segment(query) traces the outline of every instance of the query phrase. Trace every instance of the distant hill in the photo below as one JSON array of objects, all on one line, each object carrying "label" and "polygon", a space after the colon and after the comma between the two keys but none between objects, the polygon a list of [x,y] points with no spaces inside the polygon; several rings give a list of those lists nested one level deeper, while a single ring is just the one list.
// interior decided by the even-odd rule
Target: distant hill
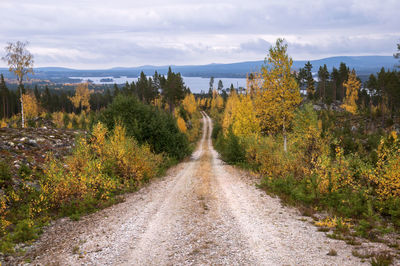
[{"label": "distant hill", "polygon": [[[35,79],[47,79],[56,82],[67,82],[69,77],[118,77],[122,76],[135,77],[139,76],[140,72],[144,71],[146,75],[153,75],[156,70],[161,74],[166,74],[168,70],[168,66],[155,66],[148,65],[137,67],[118,67],[102,70],[81,70],[58,67],[43,67],[35,69]],[[309,60],[313,66],[313,72],[317,72],[320,66],[327,65],[330,72],[334,66],[337,69],[342,61],[351,69],[355,69],[358,75],[365,76],[377,72],[383,67],[386,69],[394,69],[399,62],[391,56],[339,56],[337,57],[332,57],[316,60]],[[265,61],[251,61],[244,62],[225,64],[189,65],[181,66],[171,66],[172,70],[176,72],[180,72],[183,76],[192,77],[209,77],[213,76],[217,78],[242,77],[246,77],[247,73],[259,70]],[[294,69],[298,69],[304,66],[307,60],[298,60],[293,63]],[[12,77],[7,68],[0,68],[0,73],[2,73],[7,77]]]}]

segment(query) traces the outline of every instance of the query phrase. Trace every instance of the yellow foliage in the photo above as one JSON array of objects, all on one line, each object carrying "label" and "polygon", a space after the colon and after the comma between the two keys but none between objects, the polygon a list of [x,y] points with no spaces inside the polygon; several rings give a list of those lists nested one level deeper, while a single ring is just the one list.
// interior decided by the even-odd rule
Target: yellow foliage
[{"label": "yellow foliage", "polygon": [[241,137],[258,134],[260,130],[258,121],[252,99],[251,100],[250,95],[237,95],[234,91],[228,99],[224,113],[222,125],[225,135],[230,127],[231,127],[234,134]]},{"label": "yellow foliage", "polygon": [[336,217],[329,217],[329,216],[325,218],[325,219],[317,221],[315,223],[316,226],[323,227],[334,228],[340,226],[340,227],[349,229],[353,226],[350,219],[342,219],[340,216],[339,218],[335,216]]},{"label": "yellow foliage", "polygon": [[344,157],[342,147],[337,146],[335,150],[336,154],[336,159],[337,160],[333,161],[326,152],[318,158],[313,171],[319,178],[318,186],[319,192],[323,194],[336,191],[341,188],[348,187],[355,188],[356,185],[353,178],[350,168],[349,161]]},{"label": "yellow foliage", "polygon": [[262,88],[255,94],[255,109],[260,122],[261,129],[266,133],[275,133],[281,131],[285,134],[294,116],[294,111],[301,101],[300,91],[297,82],[291,72],[291,68],[293,63],[292,59],[287,54],[287,45],[283,45],[283,40],[278,39],[276,43],[276,47],[271,48],[267,57],[267,65],[262,67],[262,75],[264,82]]},{"label": "yellow foliage", "polygon": [[400,197],[400,142],[398,138],[397,133],[393,131],[387,139],[382,139],[380,144],[378,148],[378,159],[375,170],[369,174],[369,178],[377,187],[377,193],[380,199],[384,200],[388,199],[392,197]]},{"label": "yellow foliage", "polygon": [[342,107],[349,112],[353,114],[357,114],[357,108],[358,92],[361,87],[361,83],[357,78],[355,71],[353,69],[353,71],[349,73],[349,75],[348,79],[343,85],[346,89],[346,96],[343,103]]},{"label": "yellow foliage", "polygon": [[161,109],[162,107],[162,99],[160,95],[159,97],[155,98],[152,102],[153,105]]},{"label": "yellow foliage", "polygon": [[191,115],[197,111],[197,106],[195,98],[193,94],[187,94],[183,100],[182,103],[183,108]]},{"label": "yellow foliage", "polygon": [[26,118],[33,118],[38,116],[39,112],[39,106],[35,96],[33,93],[34,92],[30,92],[22,95],[24,110],[24,114]]},{"label": "yellow foliage", "polygon": [[6,218],[7,215],[9,211],[8,211],[6,203],[6,197],[2,196],[0,198],[0,236],[3,236],[7,227],[11,224]]},{"label": "yellow foliage", "polygon": [[63,119],[64,113],[60,111],[61,112],[56,112],[52,113],[52,120],[54,124],[55,124],[57,128],[62,128],[64,126]]},{"label": "yellow foliage", "polygon": [[211,110],[213,110],[218,111],[218,112],[222,110],[224,106],[224,102],[222,97],[217,93],[218,94],[212,94],[215,95],[211,100]]},{"label": "yellow foliage", "polygon": [[0,128],[4,128],[8,126],[5,119],[2,119],[0,122]]},{"label": "yellow foliage", "polygon": [[251,95],[252,97],[257,93],[255,92],[260,92],[262,89],[264,81],[263,80],[262,74],[258,72],[254,72],[249,75],[247,75],[246,84],[247,90],[247,94]]},{"label": "yellow foliage", "polygon": [[159,166],[162,162],[162,155],[157,155],[153,154],[148,145],[139,146],[135,140],[126,136],[126,132],[123,126],[117,124],[111,134],[109,138],[106,138],[107,130],[104,125],[100,123],[95,126],[89,142],[84,138],[78,139],[73,154],[66,159],[65,166],[50,156],[49,161],[44,170],[45,178],[41,185],[43,193],[49,208],[56,208],[68,204],[72,201],[78,201],[88,197],[104,199],[108,199],[114,191],[132,186],[136,186],[150,178],[154,177]]},{"label": "yellow foliage", "polygon": [[236,108],[237,108],[239,102],[239,98],[237,94],[233,91],[230,95],[228,99],[226,104],[223,118],[222,123],[222,127],[224,131],[224,133],[226,133],[230,126],[233,124],[236,112]]},{"label": "yellow foliage", "polygon": [[73,97],[69,97],[69,98],[76,109],[77,108],[82,107],[83,109],[90,110],[90,106],[89,102],[90,98],[90,94],[94,91],[89,90],[88,85],[88,83],[80,83],[76,88],[75,94]]},{"label": "yellow foliage", "polygon": [[185,123],[184,119],[179,116],[178,116],[177,120],[177,124],[179,129],[182,133],[186,133],[187,131],[186,123]]}]

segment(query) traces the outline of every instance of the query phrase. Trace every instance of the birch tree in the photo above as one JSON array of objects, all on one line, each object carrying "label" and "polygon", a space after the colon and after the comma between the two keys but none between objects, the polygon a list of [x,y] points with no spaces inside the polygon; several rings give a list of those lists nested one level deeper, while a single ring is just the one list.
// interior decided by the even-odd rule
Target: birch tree
[{"label": "birch tree", "polygon": [[33,65],[34,63],[33,56],[27,49],[28,42],[17,41],[16,43],[8,43],[5,48],[6,54],[2,59],[7,63],[9,67],[9,71],[14,73],[16,75],[20,93],[21,112],[22,124],[21,124],[24,129],[25,125],[24,111],[23,96],[23,81],[27,77],[29,73],[33,74]]},{"label": "birch tree", "polygon": [[284,140],[284,151],[287,152],[287,132],[293,119],[295,110],[301,101],[301,98],[298,84],[292,72],[291,66],[292,68],[293,60],[287,55],[287,44],[284,44],[284,39],[277,39],[275,47],[270,48],[264,65],[261,70],[264,81],[262,88],[257,93],[255,99],[255,107],[262,131],[267,134],[281,132]]}]

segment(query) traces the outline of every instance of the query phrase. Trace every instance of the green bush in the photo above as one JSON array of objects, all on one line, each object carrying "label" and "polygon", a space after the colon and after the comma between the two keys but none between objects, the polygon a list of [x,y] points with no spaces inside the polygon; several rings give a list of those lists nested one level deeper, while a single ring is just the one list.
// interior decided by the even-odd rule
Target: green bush
[{"label": "green bush", "polygon": [[216,120],[213,124],[212,139],[216,140],[221,133],[222,135],[222,128],[221,124],[217,121]]},{"label": "green bush", "polygon": [[240,142],[239,138],[233,133],[231,129],[229,129],[226,137],[223,136],[223,134],[219,134],[219,135],[216,142],[216,147],[217,149],[220,153],[224,161],[231,164],[238,164],[245,163],[246,159],[246,155],[245,148]]},{"label": "green bush", "polygon": [[0,160],[0,187],[3,188],[7,187],[11,182],[12,177],[9,165],[3,161]]},{"label": "green bush", "polygon": [[148,143],[150,146],[152,151],[156,153],[166,153],[168,156],[176,158],[180,160],[190,153],[189,144],[187,137],[179,131],[175,120],[171,114],[152,106],[146,105],[140,102],[135,97],[117,96],[107,109],[101,112],[98,119],[107,126],[109,130],[113,129],[117,121],[122,122],[126,129],[129,136],[133,136],[140,144]]}]

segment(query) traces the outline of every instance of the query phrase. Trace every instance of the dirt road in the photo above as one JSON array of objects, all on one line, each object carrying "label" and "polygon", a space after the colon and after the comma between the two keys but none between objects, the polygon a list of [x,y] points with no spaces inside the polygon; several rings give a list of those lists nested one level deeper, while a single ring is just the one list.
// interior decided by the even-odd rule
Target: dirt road
[{"label": "dirt road", "polygon": [[[342,241],[327,238],[323,232],[317,232],[317,228],[309,223],[294,209],[282,206],[278,199],[270,197],[255,187],[256,179],[242,171],[222,163],[212,146],[211,137],[212,121],[205,113],[203,119],[203,136],[196,150],[190,159],[172,168],[165,177],[156,180],[140,190],[127,196],[124,202],[83,218],[78,223],[65,219],[57,222],[47,230],[27,254],[36,257],[31,264],[91,265],[245,265],[359,265],[361,260],[351,255],[351,248]],[[337,251],[337,256],[327,256],[331,248]]]}]

